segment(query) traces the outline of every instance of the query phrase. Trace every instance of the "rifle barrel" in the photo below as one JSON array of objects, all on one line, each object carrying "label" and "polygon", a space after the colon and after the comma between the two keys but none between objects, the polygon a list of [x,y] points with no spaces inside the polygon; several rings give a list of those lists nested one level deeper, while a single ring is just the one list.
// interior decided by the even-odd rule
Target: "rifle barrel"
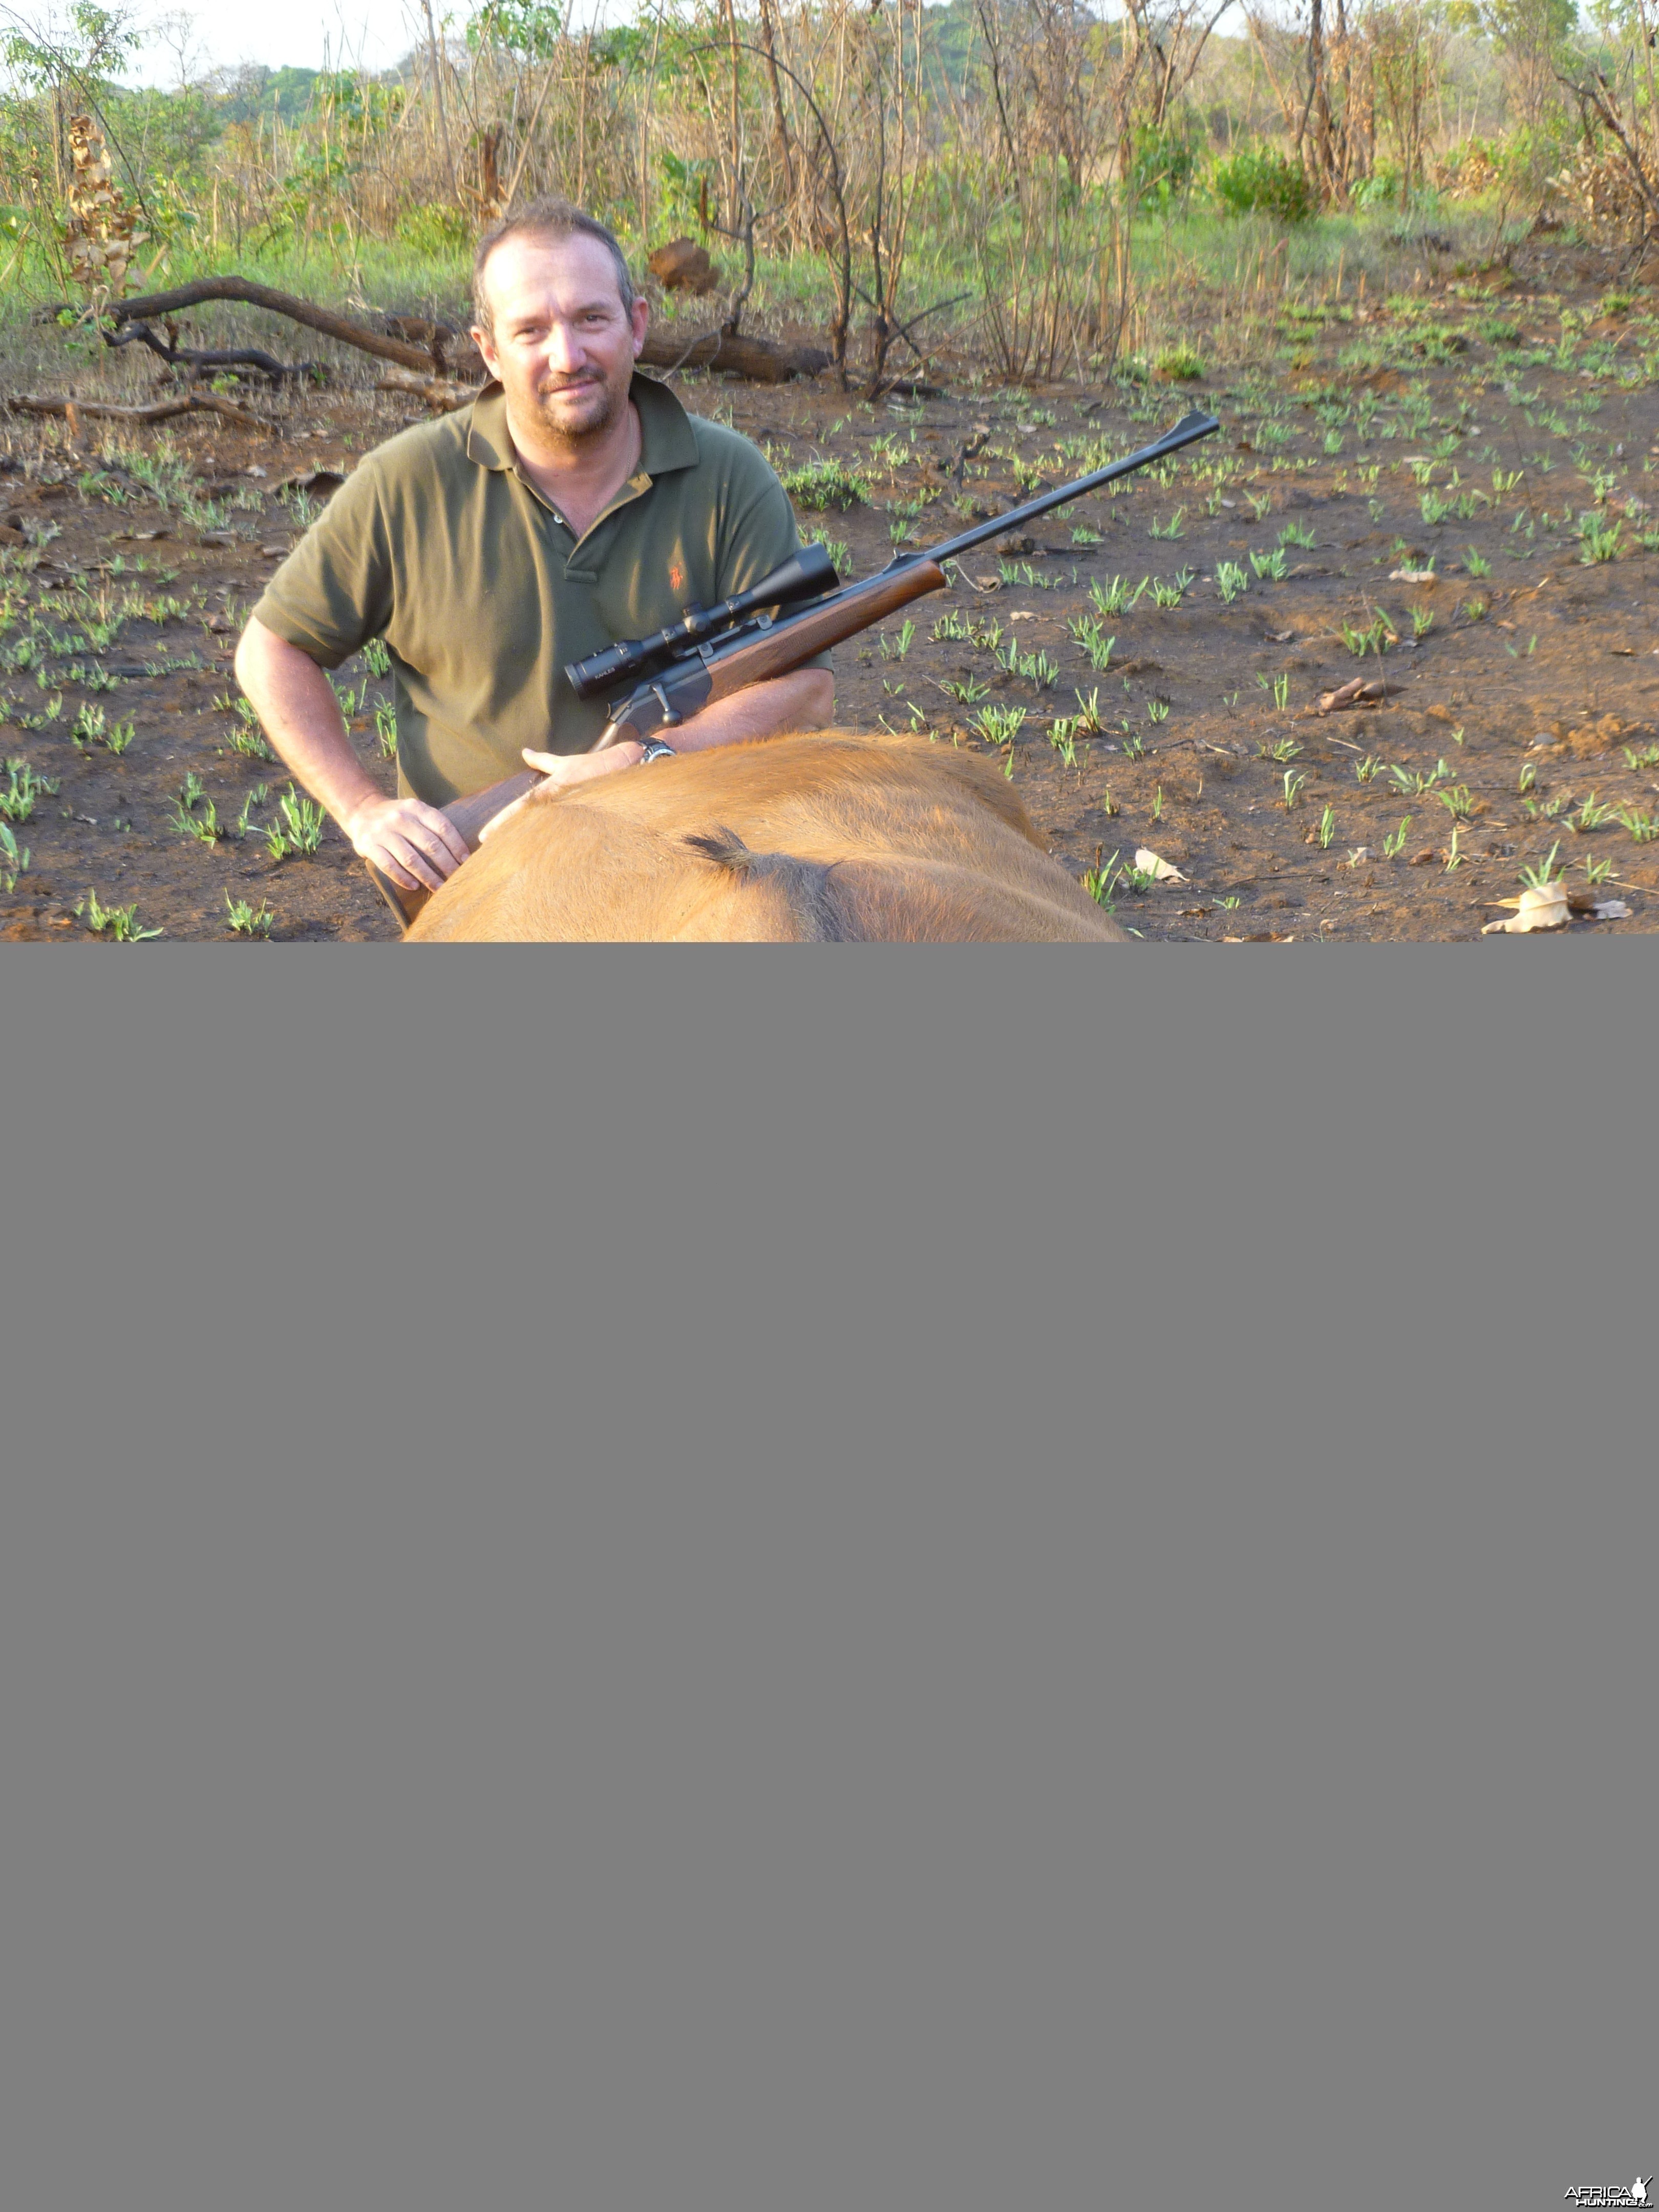
[{"label": "rifle barrel", "polygon": [[[1220,429],[1218,419],[1194,409],[1159,440],[1128,456],[973,527],[941,544],[896,555],[884,568],[860,582],[846,584],[799,606],[789,608],[776,619],[780,627],[862,590],[880,577],[896,574],[923,562],[941,565],[977,545],[1150,464]],[[717,654],[732,646],[750,642],[766,626],[744,623],[711,641]],[[678,665],[678,655],[670,660],[670,667]]]},{"label": "rifle barrel", "polygon": [[1133,472],[1219,429],[1219,420],[1194,409],[1158,441],[1123,459],[973,527],[945,543],[896,556],[889,567],[898,568],[923,558],[941,563],[1121,477]]},{"label": "rifle barrel", "polygon": [[[647,639],[621,642],[567,668],[566,675],[580,696],[592,696],[621,676],[635,676],[647,685],[700,664],[707,653],[717,659],[765,634],[865,591],[879,578],[900,574],[924,562],[941,565],[980,544],[1212,434],[1221,427],[1218,419],[1195,409],[1158,441],[1128,456],[973,527],[940,544],[898,554],[872,577],[839,586],[804,604],[787,606],[774,621],[750,617],[725,631],[708,629],[720,617],[717,610],[696,609],[678,623]],[[751,603],[773,579],[769,578],[729,605]],[[795,558],[804,570],[818,549],[809,545]]]}]

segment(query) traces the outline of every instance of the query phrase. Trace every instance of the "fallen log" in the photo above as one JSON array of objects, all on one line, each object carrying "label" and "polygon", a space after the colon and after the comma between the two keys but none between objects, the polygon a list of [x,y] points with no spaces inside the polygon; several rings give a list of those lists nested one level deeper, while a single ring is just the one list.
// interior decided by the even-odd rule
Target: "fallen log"
[{"label": "fallen log", "polygon": [[737,374],[750,381],[781,384],[796,376],[815,376],[830,365],[830,355],[815,347],[787,346],[758,337],[730,335],[715,328],[684,341],[673,332],[648,332],[639,359],[642,367],[663,370],[694,367]]},{"label": "fallen log", "polygon": [[444,381],[430,376],[422,377],[402,369],[391,369],[376,380],[375,390],[420,399],[437,412],[454,411],[477,398],[483,386]]},{"label": "fallen log", "polygon": [[[236,276],[204,278],[166,291],[112,301],[104,311],[106,319],[118,325],[171,313],[212,301],[231,301],[262,307],[377,357],[428,375],[444,365],[441,340],[425,349],[373,331],[300,298]],[[645,367],[665,369],[692,366],[738,374],[749,380],[779,384],[798,375],[815,375],[830,364],[830,356],[818,348],[784,346],[759,337],[728,335],[716,328],[684,341],[672,332],[648,334],[640,359]]]},{"label": "fallen log", "polygon": [[307,301],[234,275],[198,280],[165,291],[111,301],[103,311],[103,319],[118,325],[168,314],[210,301],[228,301],[258,307],[310,328],[342,343],[410,368],[430,372],[434,365],[432,351],[377,332]]},{"label": "fallen log", "polygon": [[319,365],[310,362],[284,363],[263,349],[201,349],[179,345],[175,340],[160,338],[147,322],[138,321],[116,336],[105,332],[106,343],[117,350],[136,343],[146,347],[172,367],[185,366],[195,377],[206,371],[252,370],[265,377],[275,386],[286,379],[301,380],[316,375]]},{"label": "fallen log", "polygon": [[428,349],[433,373],[476,383],[483,380],[487,374],[470,331],[464,332],[446,323],[426,318],[388,315],[382,319],[387,334],[407,343],[420,345]]},{"label": "fallen log", "polygon": [[272,426],[221,394],[194,392],[161,401],[131,406],[62,396],[20,395],[0,398],[0,406],[12,411],[37,415],[109,420],[133,425],[150,425],[191,412],[212,412],[248,429],[267,430]]}]

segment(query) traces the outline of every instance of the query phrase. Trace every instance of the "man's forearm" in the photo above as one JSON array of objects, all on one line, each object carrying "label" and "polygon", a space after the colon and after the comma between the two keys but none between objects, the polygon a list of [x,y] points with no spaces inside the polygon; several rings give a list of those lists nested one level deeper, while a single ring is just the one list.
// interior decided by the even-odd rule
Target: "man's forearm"
[{"label": "man's forearm", "polygon": [[823,727],[834,712],[834,678],[828,670],[803,668],[749,687],[714,702],[661,733],[677,751],[685,752],[780,732]]},{"label": "man's forearm", "polygon": [[467,842],[441,811],[412,797],[388,798],[383,794],[352,751],[340,708],[325,673],[302,652],[250,617],[237,651],[236,676],[277,753],[299,781],[326,808],[360,856],[404,890],[433,890],[465,859]]},{"label": "man's forearm", "polygon": [[363,803],[381,795],[352,750],[339,704],[324,671],[301,651],[251,618],[238,649],[234,671],[273,747],[295,777],[343,827]]}]

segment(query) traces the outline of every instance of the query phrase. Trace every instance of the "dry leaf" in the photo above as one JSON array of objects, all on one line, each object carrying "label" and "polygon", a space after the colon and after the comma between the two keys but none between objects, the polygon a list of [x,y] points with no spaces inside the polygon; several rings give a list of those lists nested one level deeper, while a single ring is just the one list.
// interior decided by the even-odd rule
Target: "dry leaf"
[{"label": "dry leaf", "polygon": [[1320,715],[1347,708],[1365,708],[1381,705],[1389,689],[1382,680],[1354,678],[1333,690],[1321,695],[1314,711]]},{"label": "dry leaf", "polygon": [[1414,585],[1430,584],[1440,580],[1433,569],[1417,569],[1401,568],[1390,573],[1389,580],[1403,581]]},{"label": "dry leaf", "polygon": [[1503,933],[1522,933],[1564,927],[1569,920],[1569,908],[1565,888],[1558,879],[1545,888],[1528,888],[1514,903],[1517,910],[1509,918],[1497,920],[1483,927],[1482,934]]},{"label": "dry leaf", "polygon": [[1183,884],[1189,880],[1169,862],[1147,848],[1137,848],[1133,864],[1137,870],[1151,876],[1154,882]]},{"label": "dry leaf", "polygon": [[91,293],[118,297],[124,292],[134,248],[146,240],[149,234],[136,228],[136,210],[127,204],[113,179],[112,162],[101,131],[90,115],[76,113],[68,118],[67,134],[73,170],[67,193],[70,214],[64,234],[71,274]]}]

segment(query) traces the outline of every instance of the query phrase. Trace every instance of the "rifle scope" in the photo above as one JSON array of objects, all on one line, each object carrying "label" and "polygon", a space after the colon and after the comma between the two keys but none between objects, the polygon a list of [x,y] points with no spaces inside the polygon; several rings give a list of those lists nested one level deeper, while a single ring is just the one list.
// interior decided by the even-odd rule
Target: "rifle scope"
[{"label": "rifle scope", "polygon": [[618,643],[566,666],[564,675],[580,697],[591,698],[636,675],[663,657],[704,641],[715,632],[771,606],[811,598],[834,588],[840,580],[825,548],[815,543],[803,547],[796,555],[750,588],[708,607],[691,607],[680,619],[647,637]]}]

